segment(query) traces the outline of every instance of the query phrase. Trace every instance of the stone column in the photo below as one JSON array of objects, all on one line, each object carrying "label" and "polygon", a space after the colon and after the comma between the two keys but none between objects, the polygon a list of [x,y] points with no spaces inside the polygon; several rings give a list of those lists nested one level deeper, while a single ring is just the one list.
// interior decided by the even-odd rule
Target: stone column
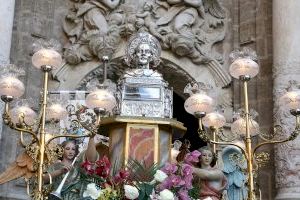
[{"label": "stone column", "polygon": [[[289,0],[285,1],[281,0],[273,0],[273,46],[274,50],[273,65],[273,73],[274,83],[273,88],[274,102],[274,125],[279,124],[283,126],[283,137],[287,137],[294,129],[295,125],[295,118],[285,109],[279,103],[279,99],[287,90],[293,86],[299,88],[300,84],[300,17],[299,13],[300,7],[300,0]],[[276,200],[300,200],[300,136],[294,141],[283,144],[275,145],[275,152],[276,180],[277,193]]]},{"label": "stone column", "polygon": [[[0,4],[0,55],[0,66],[4,64],[8,64],[10,61],[10,53],[12,36],[13,22],[14,18],[15,0],[2,0]],[[2,117],[0,117],[0,138],[1,140],[2,130]],[[0,105],[0,113],[2,113],[4,104],[1,100]]]},{"label": "stone column", "polygon": [[1,2],[0,7],[0,22],[1,26],[0,33],[0,63],[8,63],[9,61],[10,52],[12,35],[13,22],[14,16],[15,0],[6,0]]}]

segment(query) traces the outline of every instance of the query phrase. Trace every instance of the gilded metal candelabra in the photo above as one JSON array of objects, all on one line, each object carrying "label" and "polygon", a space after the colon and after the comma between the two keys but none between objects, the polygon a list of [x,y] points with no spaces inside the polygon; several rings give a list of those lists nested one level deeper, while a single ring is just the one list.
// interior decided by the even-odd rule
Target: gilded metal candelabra
[{"label": "gilded metal candelabra", "polygon": [[[93,118],[97,120],[89,122],[94,126],[87,125],[81,115],[85,113],[88,108],[83,106],[76,111],[74,106],[71,110],[69,106],[69,115],[75,115],[78,124],[82,127],[89,131],[87,134],[80,135],[66,134],[61,134],[57,135],[49,133],[46,133],[45,127],[48,120],[58,121],[67,117],[67,110],[58,104],[49,104],[48,97],[51,92],[48,91],[49,73],[54,69],[61,66],[62,60],[61,56],[54,49],[41,49],[34,54],[32,58],[33,65],[42,71],[44,76],[44,80],[42,90],[39,114],[37,117],[34,111],[30,108],[26,106],[17,107],[11,110],[10,107],[10,103],[15,99],[23,95],[25,89],[23,83],[17,79],[18,71],[16,67],[8,66],[4,75],[0,81],[0,93],[2,101],[4,101],[5,105],[3,116],[4,123],[14,130],[18,131],[20,134],[20,139],[22,146],[26,149],[26,153],[33,159],[33,172],[36,176],[34,187],[31,195],[33,199],[41,200],[46,198],[50,191],[43,183],[43,176],[48,166],[58,159],[62,152],[57,145],[50,145],[51,141],[57,138],[64,137],[75,138],[88,137],[97,133],[100,123],[100,117],[115,106],[116,102],[113,95],[111,95],[106,89],[97,89],[88,93],[86,103],[89,108],[93,108],[95,113]],[[24,133],[28,133],[31,137],[30,142],[25,142]],[[106,71],[106,65],[108,58],[104,56],[103,60],[105,67],[104,71]],[[51,136],[46,142],[46,135],[50,134]]]},{"label": "gilded metal candelabra", "polygon": [[[300,92],[296,91],[288,92],[282,97],[282,101],[289,106],[291,115],[295,116],[296,124],[295,130],[290,135],[290,136],[284,139],[267,138],[260,134],[257,135],[264,141],[253,147],[252,135],[255,130],[258,129],[258,124],[254,121],[252,121],[249,110],[248,91],[248,83],[252,78],[256,76],[259,70],[259,66],[255,61],[255,54],[249,52],[249,50],[238,52],[234,52],[234,61],[230,67],[230,74],[241,81],[243,85],[244,105],[244,110],[243,117],[232,124],[232,133],[230,138],[220,138],[220,141],[218,140],[217,133],[225,123],[225,118],[220,113],[212,112],[212,99],[205,94],[200,92],[198,85],[189,85],[189,91],[192,92],[190,97],[185,101],[185,109],[199,119],[199,128],[198,132],[201,139],[212,144],[213,146],[213,151],[216,152],[216,145],[232,145],[238,147],[242,152],[247,162],[248,184],[248,200],[256,200],[254,181],[254,172],[259,164],[263,164],[268,158],[267,154],[263,152],[258,153],[257,150],[261,147],[268,144],[278,144],[294,140],[300,134]],[[238,136],[242,136],[241,139],[243,141],[244,145],[237,143]],[[212,133],[212,138],[204,128],[204,126],[208,127]],[[239,130],[233,130],[234,127]]]}]

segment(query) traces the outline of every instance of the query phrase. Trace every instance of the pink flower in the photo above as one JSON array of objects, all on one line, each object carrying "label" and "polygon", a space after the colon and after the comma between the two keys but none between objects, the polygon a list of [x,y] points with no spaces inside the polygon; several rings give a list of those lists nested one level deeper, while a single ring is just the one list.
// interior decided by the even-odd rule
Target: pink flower
[{"label": "pink flower", "polygon": [[188,164],[183,164],[181,170],[181,174],[184,176],[188,176],[192,174],[193,172],[192,166],[191,166]]},{"label": "pink flower", "polygon": [[184,160],[185,163],[190,164],[196,163],[199,162],[199,157],[201,154],[199,151],[195,150],[194,151],[186,154]]},{"label": "pink flower", "polygon": [[172,174],[173,174],[177,171],[178,167],[177,168],[176,164],[174,164],[166,163],[165,166],[160,170],[162,171],[169,175]]},{"label": "pink flower", "polygon": [[187,189],[192,189],[193,188],[192,183],[193,176],[191,175],[187,175],[189,176],[185,176],[184,179],[185,185],[183,186]]},{"label": "pink flower", "polygon": [[178,195],[180,199],[181,200],[190,200],[190,197],[188,195],[188,190],[181,188],[178,193]]},{"label": "pink flower", "polygon": [[158,185],[159,190],[161,191],[165,189],[171,189],[171,188],[173,185],[171,178],[172,177],[169,177],[165,179],[162,183]]},{"label": "pink flower", "polygon": [[185,183],[181,178],[180,176],[176,175],[171,175],[170,177],[172,184],[174,187],[178,187],[184,185]]}]

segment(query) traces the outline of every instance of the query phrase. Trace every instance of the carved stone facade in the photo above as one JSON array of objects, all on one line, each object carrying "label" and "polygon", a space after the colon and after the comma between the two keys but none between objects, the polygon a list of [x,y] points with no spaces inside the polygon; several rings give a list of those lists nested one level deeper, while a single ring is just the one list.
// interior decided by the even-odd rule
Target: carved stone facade
[{"label": "carved stone facade", "polygon": [[[274,123],[283,125],[283,129],[282,134],[286,136],[291,134],[292,129],[295,125],[295,121],[288,112],[284,111],[281,105],[277,103],[279,101],[282,94],[291,89],[300,89],[300,84],[299,79],[300,73],[300,69],[299,67],[300,61],[299,57],[300,53],[298,46],[300,43],[296,38],[300,29],[300,20],[295,20],[292,24],[290,19],[294,19],[297,15],[297,11],[300,7],[300,2],[293,2],[295,3],[288,2],[284,3],[280,1],[274,1],[273,10],[277,14],[273,19],[274,24],[276,24],[273,29],[274,38],[278,38],[273,42],[274,46],[274,56],[273,71],[274,87],[273,91],[275,103],[274,106]],[[280,200],[285,199],[300,199],[300,146],[299,144],[300,140],[298,137],[296,140],[285,144],[275,146],[276,186],[278,189],[276,199]],[[283,6],[287,10],[290,12],[284,12]]]},{"label": "carved stone facade", "polygon": [[[225,105],[225,114],[228,122],[232,121],[232,111],[241,107],[241,88],[238,81],[232,81],[228,73],[229,60],[228,55],[234,49],[242,47],[250,47],[257,51],[261,68],[260,75],[249,83],[250,106],[260,113],[258,121],[262,131],[269,132],[274,123],[282,123],[289,127],[293,125],[286,113],[278,112],[278,104],[273,107],[273,102],[290,86],[288,80],[296,80],[300,78],[299,65],[299,45],[295,42],[297,37],[291,37],[291,44],[295,45],[279,52],[274,56],[281,59],[274,59],[274,71],[272,72],[273,60],[273,33],[277,43],[274,42],[274,48],[281,49],[282,41],[276,38],[285,38],[285,32],[279,35],[272,32],[272,17],[281,17],[285,17],[282,12],[287,13],[291,10],[295,10],[292,3],[282,11],[283,5],[276,9],[272,10],[272,6],[282,1],[258,0],[202,0],[197,1],[183,0],[117,0],[113,1],[105,0],[27,0],[15,2],[15,7],[12,38],[8,36],[4,36],[6,40],[12,41],[11,50],[11,62],[25,69],[27,75],[23,80],[27,88],[25,97],[39,98],[39,93],[41,82],[41,73],[31,66],[32,43],[41,38],[46,39],[56,38],[64,47],[62,51],[66,61],[65,65],[53,72],[54,79],[51,83],[51,88],[57,90],[67,90],[84,89],[87,83],[96,80],[102,79],[102,65],[101,59],[103,55],[109,55],[108,78],[114,81],[118,80],[127,67],[124,63],[125,43],[131,35],[139,31],[148,31],[158,39],[162,47],[161,63],[154,69],[161,73],[177,95],[184,99],[188,97],[183,94],[184,87],[191,81],[203,82],[211,85],[216,92],[215,96],[219,104]],[[275,154],[272,146],[262,149],[273,155],[269,164],[260,172],[258,184],[262,186],[262,200],[273,200],[279,194],[298,192],[300,187],[299,182],[295,181],[299,175],[299,143],[294,142],[275,147]],[[0,142],[1,150],[0,157],[1,161],[0,170],[3,171],[8,164],[13,161],[18,152],[16,133],[5,127]],[[24,182],[17,181],[0,186],[0,199],[25,199]],[[289,19],[286,29],[293,29],[293,19]],[[292,59],[288,54],[290,48],[295,50]],[[0,52],[9,52],[1,44]],[[0,40],[4,39],[0,29]],[[274,164],[276,164],[276,186]],[[294,34],[300,32],[298,26]],[[274,81],[274,98],[273,95],[273,77]],[[294,74],[292,79],[289,74]],[[275,114],[275,120],[271,117]]]}]

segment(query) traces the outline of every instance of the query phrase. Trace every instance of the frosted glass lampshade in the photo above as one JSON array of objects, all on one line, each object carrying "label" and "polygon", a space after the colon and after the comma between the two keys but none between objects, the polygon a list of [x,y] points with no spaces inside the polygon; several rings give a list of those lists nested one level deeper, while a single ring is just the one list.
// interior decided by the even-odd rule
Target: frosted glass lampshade
[{"label": "frosted glass lampshade", "polygon": [[233,78],[239,79],[241,75],[242,76],[250,76],[250,78],[252,78],[256,76],[258,74],[259,70],[259,66],[256,62],[249,58],[241,58],[237,59],[230,65],[229,72]]},{"label": "frosted glass lampshade", "polygon": [[104,109],[107,111],[112,111],[112,110],[116,105],[116,100],[114,96],[107,90],[103,89],[98,89],[98,90],[91,92],[86,98],[86,105],[90,108],[99,108]]},{"label": "frosted glass lampshade", "polygon": [[[238,119],[232,123],[231,128],[232,133],[235,134],[242,135],[246,136],[246,120],[244,118],[240,118]],[[250,135],[254,136],[258,134],[259,134],[259,125],[255,120],[251,119],[250,118],[249,123],[250,121],[249,126]]]},{"label": "frosted glass lampshade", "polygon": [[207,114],[205,117],[204,117],[202,122],[205,127],[213,127],[219,129],[217,128],[223,127],[226,122],[225,117],[222,115],[216,112],[215,112]]},{"label": "frosted glass lampshade", "polygon": [[2,78],[0,81],[0,95],[4,95],[16,97],[17,98],[23,95],[25,90],[24,84],[20,81],[20,80],[13,76],[9,76]]},{"label": "frosted glass lampshade", "polygon": [[21,107],[16,107],[11,110],[11,114],[12,120],[14,123],[19,123],[19,117],[23,112],[24,116],[24,120],[27,125],[33,125],[35,121],[37,115],[30,107],[26,106],[19,106]]},{"label": "frosted glass lampshade", "polygon": [[47,119],[61,120],[62,119],[66,117],[67,116],[67,112],[65,108],[60,104],[52,104],[51,106],[47,108],[47,116],[46,114]]},{"label": "frosted glass lampshade", "polygon": [[300,91],[298,90],[296,91],[292,91],[288,92],[284,95],[281,97],[280,101],[282,105],[287,107],[287,108],[291,110],[296,109],[300,109]]},{"label": "frosted glass lampshade", "polygon": [[204,112],[208,113],[212,111],[212,106],[213,102],[212,98],[204,94],[199,93],[195,93],[197,94],[194,94],[187,99],[184,104],[184,107],[187,112],[194,115],[195,113],[200,112]]},{"label": "frosted glass lampshade", "polygon": [[32,58],[32,62],[33,64],[36,68],[41,69],[42,66],[51,66],[53,70],[54,69],[58,68],[62,63],[62,58],[60,54],[54,50],[52,49],[42,49],[33,54]]}]

